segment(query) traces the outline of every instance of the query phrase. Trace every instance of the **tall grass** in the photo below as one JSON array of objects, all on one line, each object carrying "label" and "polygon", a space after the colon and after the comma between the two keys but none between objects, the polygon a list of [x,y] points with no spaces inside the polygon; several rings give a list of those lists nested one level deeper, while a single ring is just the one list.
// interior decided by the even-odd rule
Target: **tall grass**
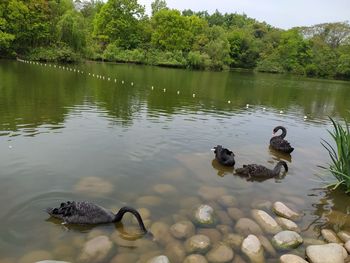
[{"label": "tall grass", "polygon": [[325,148],[328,152],[331,159],[331,162],[328,167],[323,167],[330,171],[335,178],[337,179],[337,183],[332,184],[334,190],[339,186],[344,186],[346,193],[350,193],[350,136],[349,125],[345,120],[345,128],[341,124],[330,117],[333,125],[333,131],[328,131],[332,138],[335,145],[335,147],[325,140],[321,143]]}]

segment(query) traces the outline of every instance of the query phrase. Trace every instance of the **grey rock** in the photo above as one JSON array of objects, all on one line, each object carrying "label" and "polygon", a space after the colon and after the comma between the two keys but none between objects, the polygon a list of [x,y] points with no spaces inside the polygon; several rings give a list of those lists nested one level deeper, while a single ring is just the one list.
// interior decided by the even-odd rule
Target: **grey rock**
[{"label": "grey rock", "polygon": [[293,231],[286,230],[278,233],[272,238],[272,242],[275,247],[279,249],[286,249],[295,248],[299,246],[303,241],[302,237],[297,233]]}]

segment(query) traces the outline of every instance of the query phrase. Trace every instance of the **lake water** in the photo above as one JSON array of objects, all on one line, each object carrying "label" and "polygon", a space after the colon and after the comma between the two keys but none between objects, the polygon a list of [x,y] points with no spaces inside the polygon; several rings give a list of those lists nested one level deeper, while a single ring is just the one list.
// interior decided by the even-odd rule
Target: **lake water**
[{"label": "lake water", "polygon": [[[324,190],[322,180],[332,180],[318,165],[326,165],[330,160],[320,143],[322,139],[331,140],[326,130],[331,128],[327,115],[339,118],[349,116],[350,102],[350,82],[300,78],[293,76],[262,74],[247,72],[207,72],[128,65],[89,63],[68,66],[71,70],[57,67],[2,60],[0,66],[0,262],[32,262],[43,257],[78,262],[84,242],[101,233],[112,239],[113,248],[103,262],[117,262],[116,255],[132,253],[135,261],[144,262],[153,255],[167,254],[175,262],[182,262],[184,254],[171,249],[173,241],[180,249],[184,242],[171,239],[170,243],[151,241],[146,238],[130,241],[126,232],[135,231],[135,225],[130,217],[125,217],[124,224],[89,227],[66,227],[48,217],[42,210],[66,200],[89,200],[115,211],[125,204],[150,213],[146,221],[147,227],[158,221],[170,226],[180,220],[188,219],[194,205],[209,204],[227,215],[225,207],[220,207],[216,200],[222,195],[232,195],[237,201],[237,206],[246,217],[250,217],[250,210],[260,201],[282,201],[305,216],[298,223],[303,238],[320,238],[320,229],[326,227],[336,230],[350,230],[349,197],[340,191],[330,192]],[[280,159],[288,161],[289,171],[283,179],[272,179],[261,182],[249,182],[217,164],[210,149],[220,143],[236,154],[236,168],[252,162],[272,167]],[[287,138],[295,149],[290,158],[268,149],[273,127],[284,125],[288,131]],[[212,228],[213,243],[223,240],[225,233]],[[235,227],[236,221],[231,219],[225,221],[228,229]],[[278,251],[276,256],[265,254],[272,262],[283,252]],[[303,255],[303,245],[293,252]],[[197,233],[207,233],[202,229],[196,228]],[[237,248],[234,254],[243,256]]]}]

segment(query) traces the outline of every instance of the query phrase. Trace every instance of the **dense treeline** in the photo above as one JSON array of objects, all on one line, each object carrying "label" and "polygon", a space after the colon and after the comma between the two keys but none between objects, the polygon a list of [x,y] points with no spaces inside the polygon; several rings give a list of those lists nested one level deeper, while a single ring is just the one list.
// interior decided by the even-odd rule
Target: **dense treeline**
[{"label": "dense treeline", "polygon": [[309,27],[294,28],[289,30],[282,30],[240,14],[222,14],[217,11],[211,14],[189,10],[180,11],[168,8],[164,0],[155,0],[152,4],[152,14],[149,18],[145,13],[145,9],[135,0],[109,0],[105,3],[98,0],[81,1],[75,0],[1,0],[0,5],[0,53],[2,57],[19,57],[36,60],[69,62],[78,60],[83,58],[108,61],[127,62],[199,69],[209,69],[244,68],[267,72],[288,73],[321,77],[350,79],[350,27],[349,22],[327,23]]}]

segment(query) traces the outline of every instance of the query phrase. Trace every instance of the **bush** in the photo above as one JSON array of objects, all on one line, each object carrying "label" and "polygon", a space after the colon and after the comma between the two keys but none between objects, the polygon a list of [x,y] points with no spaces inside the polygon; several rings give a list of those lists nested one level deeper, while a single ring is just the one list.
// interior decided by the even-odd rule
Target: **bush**
[{"label": "bush", "polygon": [[318,69],[316,65],[314,64],[308,64],[307,66],[306,64],[305,70],[305,74],[310,77],[313,77],[318,75]]},{"label": "bush", "polygon": [[258,62],[257,65],[256,70],[261,72],[280,73],[285,73],[285,70],[284,70],[282,65],[275,59],[272,57],[268,57]]},{"label": "bush", "polygon": [[328,168],[322,167],[328,169],[338,182],[333,184],[333,189],[337,188],[340,185],[344,186],[346,193],[350,193],[350,134],[349,125],[345,120],[345,128],[338,122],[330,118],[332,122],[334,130],[329,132],[336,146],[334,147],[328,142],[324,140],[322,144],[326,149],[331,159],[331,163]]},{"label": "bush", "polygon": [[26,57],[26,58],[30,60],[43,61],[52,62],[56,61],[61,62],[70,63],[79,61],[81,59],[80,55],[73,51],[70,47],[63,45],[64,46],[43,47],[36,48],[31,51]]},{"label": "bush", "polygon": [[209,54],[198,52],[200,51],[190,51],[187,58],[187,64],[189,68],[196,69],[205,69],[210,67],[211,63],[211,61],[208,55]]}]

